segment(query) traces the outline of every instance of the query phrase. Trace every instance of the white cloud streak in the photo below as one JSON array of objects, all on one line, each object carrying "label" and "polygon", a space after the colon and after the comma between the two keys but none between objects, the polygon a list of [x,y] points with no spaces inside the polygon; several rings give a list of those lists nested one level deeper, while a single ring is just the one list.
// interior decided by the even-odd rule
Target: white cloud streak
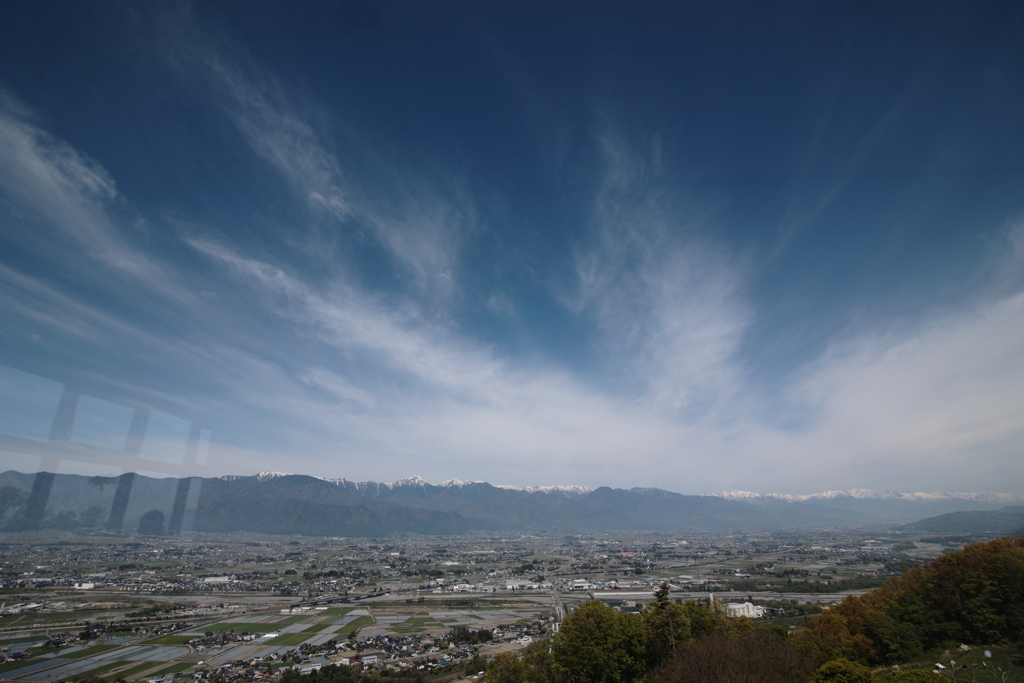
[{"label": "white cloud streak", "polygon": [[[0,185],[11,202],[20,208],[31,208],[47,227],[56,227],[61,233],[75,241],[74,249],[86,249],[89,254],[107,264],[138,276],[146,265],[117,238],[104,209],[105,205],[117,196],[114,182],[102,167],[61,140],[43,131],[29,120],[30,112],[7,95],[0,99]],[[49,235],[38,235],[39,223],[30,226],[21,221],[11,221],[7,237],[16,238],[26,246],[42,252],[54,250],[60,242]]]},{"label": "white cloud streak", "polygon": [[191,298],[168,274],[160,263],[126,236],[127,232],[111,215],[111,206],[120,199],[113,179],[103,165],[33,123],[31,111],[8,94],[0,91],[0,190],[12,212],[4,221],[5,238],[46,259],[60,263],[63,269],[79,271],[93,279],[93,285],[103,289],[121,287],[125,277],[161,296],[185,303]]},{"label": "white cloud streak", "polygon": [[625,360],[622,369],[644,385],[646,398],[656,406],[672,410],[719,408],[739,390],[739,368],[734,354],[752,317],[741,293],[746,280],[742,268],[720,248],[699,236],[704,218],[692,209],[686,215],[659,185],[660,148],[656,140],[645,145],[630,145],[618,131],[609,126],[597,137],[606,159],[605,179],[594,204],[592,244],[577,253],[578,296],[570,305],[595,316],[612,358]]},{"label": "white cloud streak", "polygon": [[373,353],[380,362],[429,384],[454,390],[478,390],[489,385],[498,370],[498,364],[484,352],[448,336],[443,329],[424,322],[412,308],[394,310],[352,286],[336,286],[329,295],[318,292],[303,282],[272,265],[243,257],[223,246],[199,239],[190,239],[189,243],[197,250],[230,266],[235,272],[260,285],[272,297],[267,301],[282,316],[313,329],[321,340],[340,349]]},{"label": "white cloud streak", "polygon": [[823,412],[822,424],[831,439],[854,452],[881,456],[888,453],[911,454],[946,453],[995,441],[1024,431],[1024,312],[1024,294],[1017,294],[958,313],[944,315],[906,334],[873,335],[835,346],[813,365],[794,388],[794,396]]},{"label": "white cloud streak", "polygon": [[[459,253],[465,236],[476,229],[477,213],[461,181],[440,167],[418,172],[402,169],[351,138],[347,152],[351,164],[359,163],[361,172],[378,178],[372,187],[357,181],[322,136],[289,102],[289,98],[272,78],[230,63],[211,49],[198,49],[196,62],[211,84],[223,94],[227,113],[254,150],[276,169],[294,190],[307,199],[311,207],[356,230],[366,229],[374,235],[381,246],[401,264],[424,292],[441,301],[453,293]],[[382,195],[374,186],[386,186],[388,191]]]}]

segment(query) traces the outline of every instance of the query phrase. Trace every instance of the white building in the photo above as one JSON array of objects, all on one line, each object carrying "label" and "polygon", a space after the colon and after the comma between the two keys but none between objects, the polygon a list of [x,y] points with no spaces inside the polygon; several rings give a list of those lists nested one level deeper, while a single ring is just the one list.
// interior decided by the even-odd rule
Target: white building
[{"label": "white building", "polygon": [[758,618],[762,617],[765,613],[765,608],[748,602],[742,603],[725,603],[726,615],[731,618],[739,617]]}]

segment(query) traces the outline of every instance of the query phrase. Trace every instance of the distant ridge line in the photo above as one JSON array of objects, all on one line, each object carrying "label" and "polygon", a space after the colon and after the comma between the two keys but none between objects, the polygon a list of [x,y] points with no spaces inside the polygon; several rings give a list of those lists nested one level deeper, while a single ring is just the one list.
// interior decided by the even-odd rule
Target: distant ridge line
[{"label": "distant ridge line", "polygon": [[[846,490],[833,489],[811,494],[758,493],[739,490],[728,490],[717,493],[705,492],[702,497],[715,497],[733,501],[756,503],[775,500],[789,502],[820,502],[843,498],[886,501],[930,502],[960,500],[1003,504],[1024,503],[1024,494],[992,492],[972,492],[944,491],[904,493],[890,490],[878,492],[868,489],[855,488]],[[262,482],[285,476],[307,476],[355,490],[374,488],[392,489],[406,487],[436,486],[442,488],[460,488],[483,485],[528,493],[543,493],[575,497],[590,494],[593,490],[583,486],[573,485],[518,486],[504,484],[492,485],[487,482],[453,478],[434,485],[419,475],[404,478],[391,483],[370,481],[357,482],[344,478],[334,478],[273,471],[266,471],[253,475],[227,475],[219,477],[227,482],[250,477]],[[641,493],[668,492],[660,487],[634,487],[633,491]]]},{"label": "distant ridge line", "polygon": [[1007,503],[1024,502],[1024,494],[989,492],[920,492],[904,493],[893,491],[876,492],[868,489],[852,489],[848,490],[832,490],[811,494],[783,494],[777,493],[761,494],[747,491],[729,490],[718,493],[705,492],[704,496],[723,498],[734,501],[743,501],[755,503],[764,501],[777,500],[788,502],[806,502],[827,501],[839,498],[848,498],[864,500],[904,501],[915,502],[932,502],[952,500],[962,500],[989,503]]},{"label": "distant ridge line", "polygon": [[[416,475],[385,484],[267,471],[252,475],[177,479],[136,475],[124,518],[116,527],[132,533],[158,501],[178,500],[182,482],[197,486],[197,496],[181,514],[195,531],[226,532],[242,531],[336,537],[373,536],[390,533],[457,534],[472,530],[566,529],[600,531],[660,530],[681,532],[738,529],[825,528],[869,524],[916,523],[939,517],[942,524],[959,528],[973,519],[984,529],[1002,531],[1024,507],[1020,496],[1009,494],[920,493],[874,492],[864,489],[792,495],[728,491],[718,495],[686,495],[655,487],[615,488],[604,486],[591,490],[581,486],[494,486],[485,482],[449,479],[437,486]],[[117,487],[109,486],[115,478],[55,473],[52,477],[53,502],[79,517],[95,506],[112,510]],[[31,494],[37,475],[10,471],[0,474],[0,483]],[[5,515],[6,526],[22,524],[19,517]],[[45,523],[47,518],[28,520],[24,524]]]}]

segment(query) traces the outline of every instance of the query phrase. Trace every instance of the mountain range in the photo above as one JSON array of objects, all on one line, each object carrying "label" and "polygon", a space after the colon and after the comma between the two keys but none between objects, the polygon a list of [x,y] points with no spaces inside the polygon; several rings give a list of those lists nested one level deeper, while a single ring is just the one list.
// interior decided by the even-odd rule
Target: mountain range
[{"label": "mountain range", "polygon": [[908,530],[971,535],[987,534],[998,535],[1024,536],[1024,506],[1006,506],[996,511],[962,511],[947,513],[909,524],[902,527]]},{"label": "mountain range", "polygon": [[[44,517],[28,521],[8,504],[1,522],[10,528],[41,523],[45,526],[108,525],[130,531],[136,530],[146,512],[160,511],[162,528],[217,532],[249,531],[317,536],[372,536],[395,532],[457,534],[473,530],[650,530],[711,531],[834,526],[897,522],[914,522],[930,516],[969,511],[991,512],[1007,505],[1024,503],[1024,496],[988,493],[877,493],[859,489],[807,495],[765,494],[731,491],[719,494],[685,495],[657,488],[619,489],[604,487],[593,490],[577,486],[498,487],[485,482],[450,480],[436,486],[417,476],[390,483],[365,482],[266,471],[256,475],[213,478],[159,479],[134,474],[128,501],[122,500],[120,515],[112,515],[119,479],[67,474],[54,474]],[[0,474],[0,486],[9,499],[28,496],[37,475],[10,471]]]}]

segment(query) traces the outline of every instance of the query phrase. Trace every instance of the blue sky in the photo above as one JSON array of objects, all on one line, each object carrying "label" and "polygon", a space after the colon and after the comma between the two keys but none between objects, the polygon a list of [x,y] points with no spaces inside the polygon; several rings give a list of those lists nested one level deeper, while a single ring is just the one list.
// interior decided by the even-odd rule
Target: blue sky
[{"label": "blue sky", "polygon": [[10,3],[0,5],[0,349],[9,430],[46,422],[55,384],[31,384],[26,374],[80,387],[86,395],[74,427],[80,439],[120,448],[131,420],[121,404],[146,405],[164,416],[167,439],[198,419],[214,434],[204,474],[250,473],[266,469],[389,481],[414,474],[522,485],[657,486],[687,493],[733,489],[803,493],[835,488],[1024,491],[1024,11],[1019,3],[669,3],[426,3],[418,2]]}]

